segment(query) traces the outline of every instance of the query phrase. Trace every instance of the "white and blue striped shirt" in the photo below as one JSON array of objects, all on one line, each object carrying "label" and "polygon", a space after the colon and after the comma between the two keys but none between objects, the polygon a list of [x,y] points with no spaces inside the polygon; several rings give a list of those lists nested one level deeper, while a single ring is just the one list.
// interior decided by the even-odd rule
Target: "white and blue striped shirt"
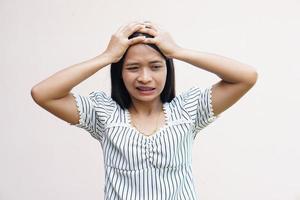
[{"label": "white and blue striped shirt", "polygon": [[123,110],[112,98],[102,91],[96,91],[92,92],[87,96],[72,93],[75,98],[80,117],[79,123],[74,125],[88,131],[92,136],[100,142],[103,152],[105,172],[105,177],[104,200],[179,200],[183,199],[194,200],[199,199],[194,186],[192,170],[192,144],[198,132],[212,122],[217,118],[213,112],[211,101],[211,87],[205,89],[201,89],[197,87],[193,87],[188,90],[175,97],[171,102],[167,102],[163,104],[165,119],[167,123],[152,135],[148,136],[144,135],[131,125],[129,110]]}]

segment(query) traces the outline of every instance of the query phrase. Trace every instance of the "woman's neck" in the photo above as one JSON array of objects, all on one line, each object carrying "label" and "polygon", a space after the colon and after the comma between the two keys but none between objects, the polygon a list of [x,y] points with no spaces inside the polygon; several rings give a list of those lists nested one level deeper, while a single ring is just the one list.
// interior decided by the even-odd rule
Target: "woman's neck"
[{"label": "woman's neck", "polygon": [[150,116],[154,114],[160,113],[162,110],[163,103],[159,99],[158,101],[150,102],[145,102],[135,101],[131,101],[133,102],[130,108],[128,109],[132,114],[142,116]]}]

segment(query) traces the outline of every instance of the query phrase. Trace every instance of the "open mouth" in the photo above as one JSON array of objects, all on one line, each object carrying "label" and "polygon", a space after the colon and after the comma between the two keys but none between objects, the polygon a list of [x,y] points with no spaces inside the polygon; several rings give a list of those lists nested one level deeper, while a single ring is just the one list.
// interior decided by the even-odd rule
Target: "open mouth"
[{"label": "open mouth", "polygon": [[144,87],[140,86],[142,87],[137,87],[135,88],[141,91],[151,91],[155,89],[156,88],[148,87]]}]

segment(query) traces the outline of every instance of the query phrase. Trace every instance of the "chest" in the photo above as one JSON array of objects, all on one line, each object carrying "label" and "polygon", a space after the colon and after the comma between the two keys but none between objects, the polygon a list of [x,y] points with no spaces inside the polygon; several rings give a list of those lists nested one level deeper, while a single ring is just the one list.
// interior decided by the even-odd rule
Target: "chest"
[{"label": "chest", "polygon": [[157,117],[143,117],[131,116],[131,120],[129,126],[131,126],[138,132],[146,136],[150,136],[156,133],[158,130],[163,128],[163,127],[168,125],[164,115],[161,115]]},{"label": "chest", "polygon": [[192,127],[190,122],[183,122],[176,124],[170,124],[161,128],[153,135],[149,137],[143,135],[133,128],[125,124],[123,125],[113,126],[108,128],[102,146],[106,165],[116,168],[126,170],[137,170],[152,167],[177,167],[190,164],[192,152],[192,140],[190,131]]}]

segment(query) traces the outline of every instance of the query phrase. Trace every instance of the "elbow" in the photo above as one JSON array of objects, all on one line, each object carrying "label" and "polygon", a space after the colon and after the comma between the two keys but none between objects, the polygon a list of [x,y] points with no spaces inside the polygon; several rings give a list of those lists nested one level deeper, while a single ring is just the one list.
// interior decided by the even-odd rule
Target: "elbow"
[{"label": "elbow", "polygon": [[31,96],[34,101],[37,102],[37,92],[35,87],[34,87],[32,88],[31,89]]},{"label": "elbow", "polygon": [[38,102],[41,102],[41,100],[38,90],[36,86],[35,86],[31,88],[31,96],[34,101],[38,104],[41,104]]},{"label": "elbow", "polygon": [[246,80],[247,85],[251,86],[252,87],[257,82],[258,78],[258,72],[256,70],[252,70],[254,71],[249,72],[249,74],[247,78],[247,82]]}]

